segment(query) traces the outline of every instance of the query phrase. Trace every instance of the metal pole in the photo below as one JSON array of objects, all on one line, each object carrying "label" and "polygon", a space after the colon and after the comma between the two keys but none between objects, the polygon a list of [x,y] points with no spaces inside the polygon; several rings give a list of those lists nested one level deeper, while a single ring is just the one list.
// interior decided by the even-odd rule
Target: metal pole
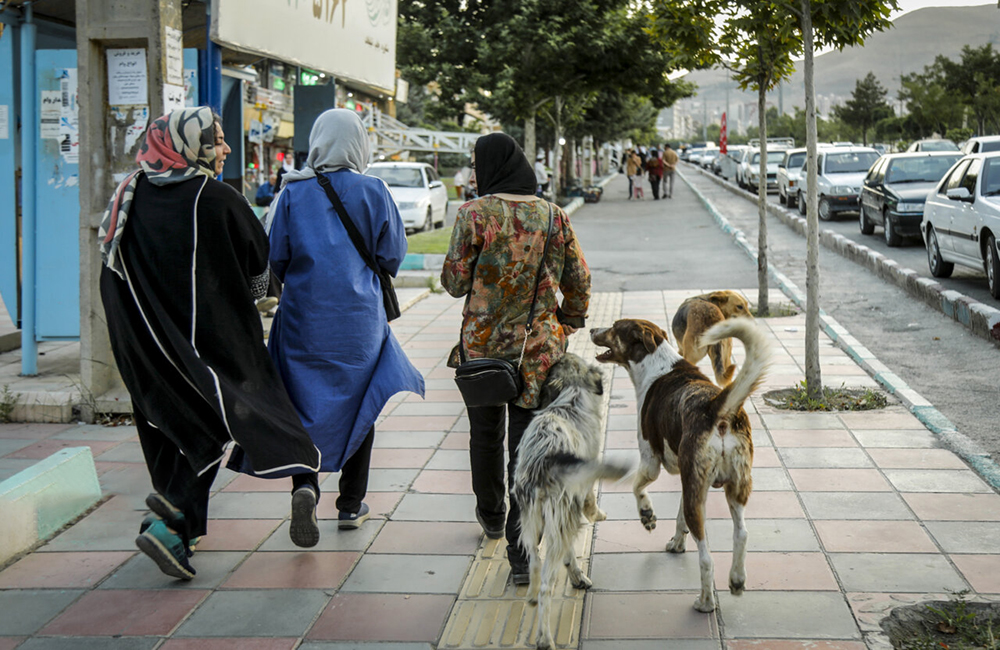
[{"label": "metal pole", "polygon": [[22,214],[22,308],[21,331],[22,375],[32,376],[37,374],[36,310],[36,204],[36,143],[38,126],[35,47],[36,43],[36,26],[33,22],[33,9],[29,2],[24,7],[24,21],[20,29],[20,43],[21,75],[20,80],[21,112]]},{"label": "metal pole", "polygon": [[206,3],[205,49],[198,52],[199,72],[199,105],[208,106],[221,115],[222,111],[222,101],[221,48],[211,40],[211,3]]}]

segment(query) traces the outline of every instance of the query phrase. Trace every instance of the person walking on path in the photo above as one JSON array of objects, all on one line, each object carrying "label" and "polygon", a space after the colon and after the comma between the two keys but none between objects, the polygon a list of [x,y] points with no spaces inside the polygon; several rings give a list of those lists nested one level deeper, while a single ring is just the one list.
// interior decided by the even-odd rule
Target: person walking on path
[{"label": "person walking on path", "polygon": [[664,144],[664,150],[662,158],[663,168],[663,192],[664,198],[668,199],[672,198],[672,193],[674,182],[674,176],[679,159],[677,153],[672,149],[670,143]]},{"label": "person walking on path", "polygon": [[[486,535],[494,540],[506,536],[508,559],[514,584],[526,584],[529,579],[527,557],[519,544],[519,507],[511,496],[509,512],[505,512],[504,465],[505,411],[507,417],[508,481],[514,476],[518,445],[539,402],[539,391],[551,368],[565,353],[567,336],[584,326],[590,299],[591,275],[568,218],[561,208],[535,196],[536,177],[522,150],[508,134],[496,133],[480,137],[475,144],[473,167],[481,196],[459,209],[441,276],[442,286],[454,297],[467,296],[460,339],[467,358],[503,358],[516,363],[525,349],[520,369],[524,387],[521,395],[505,406],[469,408],[472,483],[477,502],[476,516]],[[534,320],[529,331],[525,328],[540,264],[541,269]],[[459,362],[458,345],[448,361],[455,368]],[[542,260],[551,216],[552,229],[547,252]],[[558,304],[557,290],[563,293],[562,305]]]},{"label": "person walking on path", "polygon": [[626,172],[629,182],[629,200],[634,198],[637,199],[644,196],[642,185],[642,163],[640,157],[635,151],[630,149],[626,158]]},{"label": "person walking on path", "polygon": [[662,181],[663,163],[655,149],[651,149],[646,164],[646,168],[651,186],[654,200],[659,200],[660,196],[660,186]]},{"label": "person walking on path", "polygon": [[[263,478],[287,477],[315,482],[321,455],[306,433],[263,344],[263,331],[254,300],[264,295],[268,278],[268,239],[245,197],[217,179],[229,150],[219,119],[207,106],[173,111],[151,123],[136,159],[141,168],[122,181],[112,197],[100,226],[100,245],[103,261],[100,288],[113,353],[133,406],[133,417],[155,493],[145,499],[154,514],[143,521],[135,544],[169,576],[190,580],[196,573],[189,560],[196,539],[206,534],[209,492],[230,440],[236,443],[229,465]],[[318,537],[314,514],[315,498],[304,503],[293,495],[292,540],[300,546],[313,545]]]},{"label": "person walking on path", "polygon": [[379,279],[359,254],[321,181],[327,181],[379,265],[394,277],[407,251],[404,226],[387,185],[377,177],[363,175],[370,157],[368,134],[355,111],[332,108],[319,116],[312,127],[305,169],[285,174],[284,185],[272,207],[270,265],[284,285],[281,304],[274,318],[267,347],[310,436],[322,453],[321,471],[340,472],[337,506],[340,529],[358,528],[371,514],[365,502],[375,421],[390,397],[404,390],[424,395],[424,380],[405,355],[387,322]]}]

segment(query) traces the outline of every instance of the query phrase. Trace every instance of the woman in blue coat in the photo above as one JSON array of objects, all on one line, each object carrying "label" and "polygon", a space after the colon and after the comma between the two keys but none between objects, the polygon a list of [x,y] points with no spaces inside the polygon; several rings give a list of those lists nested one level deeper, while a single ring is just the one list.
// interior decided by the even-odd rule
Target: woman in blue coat
[{"label": "woman in blue coat", "polygon": [[270,267],[284,284],[281,303],[271,327],[268,349],[307,431],[322,454],[321,471],[341,472],[338,498],[339,528],[358,528],[370,514],[365,498],[375,420],[390,397],[401,390],[424,394],[424,378],[410,363],[393,334],[386,319],[379,280],[365,264],[318,179],[317,173],[328,179],[379,265],[394,277],[407,250],[404,226],[386,183],[375,177],[362,175],[369,162],[369,136],[356,112],[336,108],[319,115],[310,133],[310,148],[305,170],[288,172],[283,179],[283,188],[272,206]]}]

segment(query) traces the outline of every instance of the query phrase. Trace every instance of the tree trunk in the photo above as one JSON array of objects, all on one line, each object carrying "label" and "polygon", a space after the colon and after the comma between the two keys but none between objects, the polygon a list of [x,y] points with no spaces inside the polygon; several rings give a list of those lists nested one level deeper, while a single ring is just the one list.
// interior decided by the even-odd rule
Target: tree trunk
[{"label": "tree trunk", "polygon": [[593,183],[594,153],[594,146],[592,136],[586,136],[583,140],[583,167],[582,180],[585,187],[589,186]]},{"label": "tree trunk", "polygon": [[569,139],[567,143],[568,155],[567,176],[565,181],[567,186],[574,184],[574,181],[579,178],[577,167],[578,160],[577,151],[577,141],[574,139]]},{"label": "tree trunk", "polygon": [[804,55],[805,102],[807,155],[807,231],[806,292],[807,296],[805,354],[805,374],[807,394],[810,399],[818,400],[822,398],[823,392],[819,354],[819,279],[818,258],[819,252],[817,190],[817,129],[814,78],[813,35],[810,0],[801,0]]},{"label": "tree trunk", "polygon": [[758,205],[759,227],[757,272],[758,288],[757,314],[762,317],[769,315],[768,275],[767,228],[766,213],[767,191],[767,147],[766,100],[766,86],[762,83],[758,93],[758,106],[760,149],[760,158],[758,188]]},{"label": "tree trunk", "polygon": [[554,99],[553,113],[554,115],[554,138],[555,142],[553,151],[551,190],[554,200],[558,200],[558,198],[562,193],[562,177],[561,168],[563,147],[559,144],[563,134],[561,116],[563,104],[563,98],[557,95]]},{"label": "tree trunk", "polygon": [[536,156],[536,118],[534,114],[525,120],[524,127],[524,152],[530,163],[533,164]]}]

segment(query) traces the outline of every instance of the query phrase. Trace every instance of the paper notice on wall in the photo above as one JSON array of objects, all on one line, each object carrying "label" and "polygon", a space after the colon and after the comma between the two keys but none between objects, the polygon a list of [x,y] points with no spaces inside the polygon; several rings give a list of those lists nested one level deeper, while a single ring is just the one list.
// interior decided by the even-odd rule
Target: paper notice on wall
[{"label": "paper notice on wall", "polygon": [[60,155],[67,164],[79,164],[79,131],[77,97],[77,69],[73,68],[63,69],[60,79],[60,97],[61,101],[58,140],[60,145]]},{"label": "paper notice on wall", "polygon": [[41,91],[40,114],[39,137],[42,139],[58,139],[62,107],[61,91],[57,90],[47,91],[48,90]]},{"label": "paper notice on wall", "polygon": [[106,50],[108,67],[108,104],[113,105],[142,105],[148,103],[148,77],[146,63],[146,48],[129,48],[127,49],[110,49]]},{"label": "paper notice on wall", "polygon": [[167,26],[165,28],[164,49],[166,68],[165,78],[167,83],[180,86],[183,86],[183,35],[181,30]]},{"label": "paper notice on wall", "polygon": [[183,85],[164,84],[163,89],[163,110],[164,114],[168,113],[174,110],[185,108],[185,91]]},{"label": "paper notice on wall", "polygon": [[0,139],[9,139],[9,105],[0,105]]}]

